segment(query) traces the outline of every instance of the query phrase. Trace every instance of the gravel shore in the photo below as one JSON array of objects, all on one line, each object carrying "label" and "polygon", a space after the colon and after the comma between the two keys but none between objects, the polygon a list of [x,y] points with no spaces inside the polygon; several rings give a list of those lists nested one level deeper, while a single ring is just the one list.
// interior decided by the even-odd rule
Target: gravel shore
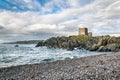
[{"label": "gravel shore", "polygon": [[70,60],[66,60],[51,62],[47,63],[31,64],[26,65],[16,66],[5,68],[0,68],[0,80],[120,80],[120,52],[115,52],[117,53],[104,54],[92,56],[81,58],[74,59]]}]

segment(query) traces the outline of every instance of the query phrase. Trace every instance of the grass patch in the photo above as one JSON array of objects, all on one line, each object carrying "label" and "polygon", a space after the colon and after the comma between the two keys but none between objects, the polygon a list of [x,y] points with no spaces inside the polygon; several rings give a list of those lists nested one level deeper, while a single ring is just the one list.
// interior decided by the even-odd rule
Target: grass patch
[{"label": "grass patch", "polygon": [[77,35],[79,36],[70,36],[71,39],[74,39],[80,41],[84,41],[86,36],[82,35]]}]

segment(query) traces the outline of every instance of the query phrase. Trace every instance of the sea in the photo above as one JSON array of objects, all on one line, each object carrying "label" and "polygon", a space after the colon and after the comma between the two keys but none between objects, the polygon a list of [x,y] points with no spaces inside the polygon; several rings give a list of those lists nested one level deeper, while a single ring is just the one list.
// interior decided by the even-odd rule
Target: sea
[{"label": "sea", "polygon": [[[0,68],[14,66],[28,64],[40,63],[47,62],[51,62],[59,60],[64,60],[78,58],[89,56],[101,54],[106,54],[108,53],[98,52],[91,52],[84,49],[78,49],[76,48],[72,51],[70,51],[62,49],[48,48],[44,46],[42,47],[35,47],[36,44],[0,44]],[[15,45],[20,45],[17,47],[15,47]]]}]

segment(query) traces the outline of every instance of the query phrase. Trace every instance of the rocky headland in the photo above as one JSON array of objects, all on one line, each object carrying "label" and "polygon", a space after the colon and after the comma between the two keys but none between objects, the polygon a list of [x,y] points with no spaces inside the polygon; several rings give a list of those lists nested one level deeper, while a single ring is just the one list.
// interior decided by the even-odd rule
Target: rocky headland
[{"label": "rocky headland", "polygon": [[110,51],[115,52],[120,51],[120,37],[112,37],[108,35],[106,36],[97,36],[99,37],[95,36],[97,37],[82,36],[78,35],[79,36],[75,36],[63,37],[65,36],[59,37],[53,37],[48,39],[44,41],[40,41],[36,46],[36,47],[45,46],[49,47],[50,48],[59,48],[63,49],[72,50],[75,48],[79,48],[79,49],[83,48],[90,51],[94,51],[105,52],[112,52]]},{"label": "rocky headland", "polygon": [[[23,65],[17,66],[8,67],[4,68],[0,68],[0,80],[120,80],[120,41],[120,37],[113,37],[106,35],[108,36],[100,36],[96,37],[82,36],[78,35],[80,36],[58,37],[53,37],[46,40],[41,40],[37,43],[36,47],[45,46],[49,48],[58,48],[62,49],[73,50],[76,48],[81,49],[83,48],[90,51],[109,52],[114,52],[112,53],[104,54],[91,56],[69,60],[60,60],[53,62],[46,63],[30,64]],[[25,43],[23,42],[22,42],[23,44]]]}]

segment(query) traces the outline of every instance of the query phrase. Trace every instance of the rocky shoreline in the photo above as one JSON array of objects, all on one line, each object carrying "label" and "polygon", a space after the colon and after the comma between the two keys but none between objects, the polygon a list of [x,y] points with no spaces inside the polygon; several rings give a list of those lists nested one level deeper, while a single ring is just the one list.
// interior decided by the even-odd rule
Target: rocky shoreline
[{"label": "rocky shoreline", "polygon": [[112,37],[108,35],[106,36],[91,37],[87,36],[75,36],[63,37],[65,36],[61,37],[53,37],[48,39],[44,41],[40,41],[36,46],[36,47],[45,46],[49,47],[50,48],[59,48],[63,49],[72,50],[75,48],[81,48],[79,49],[83,48],[90,51],[106,52],[116,52],[120,51],[120,37]]},{"label": "rocky shoreline", "polygon": [[116,52],[118,53],[114,53],[104,54],[92,56],[81,58],[69,60],[56,61],[54,62],[46,63],[32,64],[26,65],[16,66],[5,68],[0,68],[0,80],[120,80],[120,52]]}]

